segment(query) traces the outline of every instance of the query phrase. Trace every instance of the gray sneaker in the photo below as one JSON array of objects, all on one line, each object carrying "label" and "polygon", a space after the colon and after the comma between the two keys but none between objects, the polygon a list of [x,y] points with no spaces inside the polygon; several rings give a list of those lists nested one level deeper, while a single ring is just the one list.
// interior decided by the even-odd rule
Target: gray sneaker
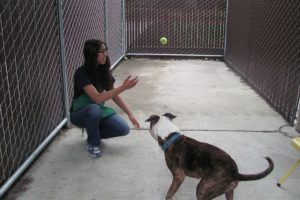
[{"label": "gray sneaker", "polygon": [[93,146],[88,143],[85,145],[85,147],[87,151],[91,157],[97,158],[102,156],[102,154],[101,150],[99,146]]}]

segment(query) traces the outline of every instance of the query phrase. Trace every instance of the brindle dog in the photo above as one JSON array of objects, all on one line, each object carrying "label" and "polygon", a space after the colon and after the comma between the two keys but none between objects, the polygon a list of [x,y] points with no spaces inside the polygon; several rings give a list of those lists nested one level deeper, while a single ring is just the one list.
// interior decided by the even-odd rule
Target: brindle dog
[{"label": "brindle dog", "polygon": [[269,157],[265,157],[269,164],[268,168],[261,173],[245,175],[238,172],[238,168],[235,162],[226,152],[215,146],[206,143],[200,142],[179,133],[180,129],[171,122],[176,116],[170,113],[165,114],[160,116],[156,115],[152,115],[145,121],[150,123],[150,133],[162,148],[165,152],[165,158],[167,165],[173,176],[173,180],[165,198],[168,200],[172,199],[173,196],[185,178],[185,176],[193,177],[198,179],[201,178],[196,190],[197,200],[210,200],[225,193],[226,200],[233,200],[233,193],[239,181],[248,181],[261,179],[270,174],[274,167],[273,161]]}]

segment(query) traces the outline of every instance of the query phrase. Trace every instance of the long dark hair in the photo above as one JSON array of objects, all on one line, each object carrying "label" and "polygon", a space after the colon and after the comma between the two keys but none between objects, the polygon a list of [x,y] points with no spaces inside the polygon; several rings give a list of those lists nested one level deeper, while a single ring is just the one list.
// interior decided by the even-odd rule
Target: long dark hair
[{"label": "long dark hair", "polygon": [[105,45],[105,46],[107,50],[107,46],[105,42],[95,39],[90,39],[85,42],[84,47],[83,54],[84,52],[84,66],[92,80],[91,80],[94,85],[97,89],[101,87],[106,90],[108,90],[112,89],[113,85],[113,80],[110,68],[111,66],[110,60],[108,56],[107,55],[106,62],[104,65],[98,63],[97,59],[98,55],[98,53],[102,44]]}]

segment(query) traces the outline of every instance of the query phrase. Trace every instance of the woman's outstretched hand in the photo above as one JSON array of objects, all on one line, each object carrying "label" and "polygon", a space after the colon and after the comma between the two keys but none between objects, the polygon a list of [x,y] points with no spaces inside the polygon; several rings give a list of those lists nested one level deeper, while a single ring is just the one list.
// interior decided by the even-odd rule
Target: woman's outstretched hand
[{"label": "woman's outstretched hand", "polygon": [[139,123],[133,115],[130,115],[129,118],[131,122],[135,128],[139,129],[140,127]]},{"label": "woman's outstretched hand", "polygon": [[[122,82],[124,83],[120,86],[125,90],[129,89],[133,87],[137,84],[139,80],[137,76],[136,75],[133,79],[131,76],[129,76]],[[125,112],[129,114],[128,115],[129,119],[135,128],[139,129],[140,127],[139,123],[136,119],[130,112]],[[125,105],[125,110],[129,110],[126,107]]]},{"label": "woman's outstretched hand", "polygon": [[129,89],[133,87],[137,84],[139,80],[137,76],[133,78],[131,78],[131,75],[129,76],[124,80],[122,85],[125,90]]}]

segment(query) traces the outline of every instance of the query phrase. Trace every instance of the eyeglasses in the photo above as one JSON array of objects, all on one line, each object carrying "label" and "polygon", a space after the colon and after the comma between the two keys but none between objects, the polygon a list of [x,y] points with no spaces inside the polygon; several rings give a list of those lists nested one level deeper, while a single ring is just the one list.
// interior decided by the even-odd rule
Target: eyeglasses
[{"label": "eyeglasses", "polygon": [[100,53],[106,53],[106,55],[108,50],[106,49],[101,49],[97,52]]}]

